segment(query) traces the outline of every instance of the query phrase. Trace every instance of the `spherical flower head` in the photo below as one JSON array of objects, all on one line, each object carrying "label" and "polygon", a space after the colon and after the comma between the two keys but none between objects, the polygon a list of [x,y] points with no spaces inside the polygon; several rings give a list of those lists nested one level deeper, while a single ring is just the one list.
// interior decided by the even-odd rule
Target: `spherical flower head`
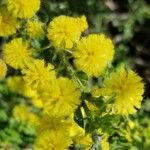
[{"label": "spherical flower head", "polygon": [[75,65],[77,68],[78,69],[84,72],[89,76],[93,76],[97,77],[102,74],[104,70],[113,58],[114,52],[114,48],[113,44],[111,40],[105,37],[105,35],[101,34],[102,35],[95,34],[91,34],[90,36],[84,37],[79,41],[74,49],[74,51],[73,55],[75,59],[74,60]]},{"label": "spherical flower head", "polygon": [[2,8],[1,10],[0,8],[0,36],[4,37],[7,36],[11,35],[15,33],[18,27],[17,21],[16,18],[12,17],[12,15],[8,12],[6,8]]},{"label": "spherical flower head", "polygon": [[49,115],[60,116],[68,116],[75,111],[75,110],[80,103],[80,92],[78,88],[77,88],[75,83],[70,80],[66,78],[61,77],[59,78],[58,78],[54,85],[50,87],[52,89],[47,93],[49,94],[47,98],[45,99],[43,99],[44,109],[45,107],[45,113],[46,111]]},{"label": "spherical flower head", "polygon": [[3,79],[6,75],[7,71],[7,67],[5,63],[1,58],[0,60],[0,79]]},{"label": "spherical flower head", "polygon": [[28,20],[27,27],[27,34],[28,34],[30,38],[39,38],[43,37],[44,33],[44,31],[42,27],[42,23],[36,20],[30,20],[29,22]]},{"label": "spherical flower head", "polygon": [[80,31],[81,29],[81,32],[85,31],[88,27],[88,25],[86,17],[83,15],[83,16],[75,18],[76,20],[77,26],[78,24]]},{"label": "spherical flower head", "polygon": [[29,86],[33,89],[38,90],[42,90],[43,87],[45,87],[45,85],[50,84],[54,79],[55,81],[55,75],[54,66],[51,64],[50,63],[46,65],[45,61],[44,60],[36,59],[26,64],[26,68],[23,69],[22,72],[24,75],[24,79],[25,81],[28,85]]},{"label": "spherical flower head", "polygon": [[35,14],[40,8],[40,2],[41,4],[40,0],[31,0],[33,1],[29,0],[8,0],[7,3],[8,10],[13,14],[13,16],[20,18],[30,18],[35,15]]},{"label": "spherical flower head", "polygon": [[14,39],[5,45],[4,50],[3,48],[3,52],[4,58],[7,64],[16,69],[20,69],[24,68],[25,63],[26,63],[32,59],[31,56],[33,49],[31,48],[30,47],[29,43],[25,41],[21,38],[17,38],[15,39]]},{"label": "spherical flower head", "polygon": [[59,49],[71,49],[73,47],[74,43],[78,41],[80,37],[81,33],[80,28],[78,27],[76,22],[74,18],[66,16],[62,16],[64,15],[57,17],[52,20],[49,24],[48,29],[48,37],[51,42],[51,44],[55,47]]},{"label": "spherical flower head", "polygon": [[36,141],[34,148],[36,150],[67,150],[72,143],[71,139],[68,134],[64,131],[60,132],[61,131],[44,131],[46,132],[41,132],[43,133],[39,135]]},{"label": "spherical flower head", "polygon": [[135,72],[131,70],[127,70],[123,68],[119,68],[116,72],[111,73],[109,77],[104,80],[104,91],[108,94],[115,94],[115,97],[114,108],[116,112],[116,113],[124,115],[132,114],[136,112],[136,108],[140,108],[141,106],[142,96],[144,92],[144,85],[142,81],[142,78],[135,73]]}]

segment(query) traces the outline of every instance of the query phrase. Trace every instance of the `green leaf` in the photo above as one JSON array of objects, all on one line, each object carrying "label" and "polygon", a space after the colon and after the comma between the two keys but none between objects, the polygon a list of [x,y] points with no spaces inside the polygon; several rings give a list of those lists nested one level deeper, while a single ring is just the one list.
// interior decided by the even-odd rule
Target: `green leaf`
[{"label": "green leaf", "polygon": [[74,119],[77,124],[81,127],[84,128],[84,121],[83,116],[81,110],[81,108],[79,106],[75,113]]}]

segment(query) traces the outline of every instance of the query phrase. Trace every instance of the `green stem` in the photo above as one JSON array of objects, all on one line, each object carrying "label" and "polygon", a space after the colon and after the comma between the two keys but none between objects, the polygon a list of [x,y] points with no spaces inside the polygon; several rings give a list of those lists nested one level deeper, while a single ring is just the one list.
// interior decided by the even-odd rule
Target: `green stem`
[{"label": "green stem", "polygon": [[70,71],[71,75],[73,79],[79,86],[82,90],[83,91],[85,91],[85,87],[80,80],[76,75],[76,72],[73,67],[69,62],[68,59],[67,59],[65,54],[64,53],[64,52],[61,53],[63,60],[63,61],[67,67],[68,71]]}]

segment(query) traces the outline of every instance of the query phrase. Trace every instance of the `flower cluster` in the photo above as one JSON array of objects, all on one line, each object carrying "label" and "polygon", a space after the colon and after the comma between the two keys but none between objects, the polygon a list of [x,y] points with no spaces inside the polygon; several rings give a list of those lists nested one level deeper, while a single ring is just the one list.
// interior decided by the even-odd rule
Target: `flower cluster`
[{"label": "flower cluster", "polygon": [[[18,74],[12,77],[10,73],[6,78],[6,83],[10,90],[25,96],[32,100],[32,104],[38,111],[35,113],[29,109],[22,103],[14,107],[13,111],[13,115],[16,120],[21,120],[24,122],[29,122],[36,126],[37,132],[37,136],[34,146],[35,150],[62,150],[71,148],[72,147],[90,150],[89,149],[95,146],[100,147],[105,150],[109,150],[108,136],[109,130],[105,129],[105,124],[109,124],[113,122],[115,117],[119,118],[124,115],[134,114],[141,106],[142,97],[144,90],[144,85],[140,76],[132,70],[127,68],[123,65],[115,68],[112,64],[114,57],[115,49],[112,40],[102,33],[92,33],[87,35],[85,32],[88,28],[88,23],[85,16],[77,17],[73,17],[61,15],[52,19],[48,24],[42,22],[36,13],[40,8],[40,0],[34,0],[29,2],[29,0],[8,0],[0,10],[0,36],[8,38],[2,49],[3,60],[0,59],[0,78],[4,79],[7,69],[6,64]],[[92,138],[96,136],[98,138]]]}]

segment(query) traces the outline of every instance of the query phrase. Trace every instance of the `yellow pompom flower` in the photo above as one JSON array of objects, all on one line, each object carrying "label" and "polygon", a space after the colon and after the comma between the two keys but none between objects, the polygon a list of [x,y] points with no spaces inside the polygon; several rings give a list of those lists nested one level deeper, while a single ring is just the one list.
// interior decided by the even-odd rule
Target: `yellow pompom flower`
[{"label": "yellow pompom flower", "polygon": [[27,27],[27,34],[28,34],[30,38],[39,38],[43,36],[44,35],[44,31],[42,27],[42,23],[36,20],[30,20],[29,22],[28,20]]},{"label": "yellow pompom flower", "polygon": [[54,66],[51,64],[50,63],[46,65],[45,61],[44,60],[36,59],[26,64],[26,68],[23,69],[22,72],[25,76],[24,75],[24,79],[28,86],[29,86],[33,89],[37,90],[41,90],[42,88],[48,84],[50,84],[54,79],[55,81],[55,75]]},{"label": "yellow pompom flower", "polygon": [[83,15],[83,16],[75,18],[76,20],[77,25],[78,25],[81,32],[85,31],[88,27],[88,25],[86,17]]},{"label": "yellow pompom flower", "polygon": [[20,69],[24,68],[25,63],[26,63],[32,59],[31,56],[33,50],[30,47],[29,43],[25,41],[21,38],[18,38],[14,39],[5,45],[5,48],[4,46],[3,52],[4,58],[7,64],[16,69]]},{"label": "yellow pompom flower", "polygon": [[16,121],[24,123],[28,123],[32,125],[34,125],[38,120],[38,116],[31,111],[29,109],[26,105],[20,104],[18,105],[16,105],[13,109],[13,116]]},{"label": "yellow pompom flower", "polygon": [[1,9],[0,10],[0,36],[8,36],[15,33],[17,29],[18,26],[16,18],[12,17],[12,15],[6,10],[8,9],[3,8]]},{"label": "yellow pompom flower", "polygon": [[1,58],[0,60],[0,79],[3,79],[6,75],[7,71],[7,67],[5,63]]},{"label": "yellow pompom flower", "polygon": [[136,109],[134,108],[140,108],[141,106],[142,96],[144,92],[144,85],[142,81],[142,78],[135,73],[135,72],[131,70],[127,70],[123,68],[119,68],[116,72],[111,73],[109,77],[104,80],[104,93],[108,95],[111,94],[115,94],[115,97],[114,108],[116,112],[116,113],[124,115],[132,114],[136,112]]},{"label": "yellow pompom flower", "polygon": [[75,111],[75,110],[80,103],[80,94],[81,94],[79,90],[73,82],[73,81],[70,80],[66,78],[60,77],[55,81],[54,85],[49,85],[48,89],[50,89],[51,90],[47,91],[47,94],[45,98],[43,96],[43,103],[45,111],[46,112],[50,115],[57,116],[68,116]]},{"label": "yellow pompom flower", "polygon": [[40,8],[41,1],[39,0],[7,0],[7,5],[8,9],[15,17],[24,18],[30,18],[35,15],[35,14]]},{"label": "yellow pompom flower", "polygon": [[34,150],[67,150],[72,143],[71,139],[68,134],[64,131],[44,131],[46,132],[41,132],[43,133],[39,135],[35,143]]},{"label": "yellow pompom flower", "polygon": [[79,40],[81,33],[79,26],[77,24],[75,19],[71,17],[65,16],[62,15],[62,16],[57,17],[52,20],[49,24],[48,29],[48,37],[51,42],[51,44],[55,47],[59,49],[70,49],[74,46],[72,45]]},{"label": "yellow pompom flower", "polygon": [[113,58],[114,52],[114,48],[113,44],[111,40],[105,37],[106,36],[102,34],[100,35],[96,34],[92,34],[90,35],[82,38],[81,41],[79,41],[74,49],[74,51],[73,55],[75,59],[74,60],[75,66],[76,64],[77,69],[84,71],[89,76],[93,76],[97,77],[102,74],[107,65],[108,65]]}]

